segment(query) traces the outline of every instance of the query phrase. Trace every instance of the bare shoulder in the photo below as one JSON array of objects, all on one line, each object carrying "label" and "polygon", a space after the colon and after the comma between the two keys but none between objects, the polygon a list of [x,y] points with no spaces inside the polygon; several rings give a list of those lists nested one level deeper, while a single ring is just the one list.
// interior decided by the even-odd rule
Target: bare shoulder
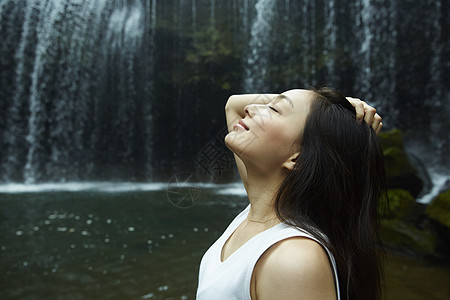
[{"label": "bare shoulder", "polygon": [[255,267],[254,274],[255,290],[256,298],[260,300],[263,299],[335,299],[335,292],[334,281],[331,268],[326,251],[319,243],[307,238],[297,237],[292,237],[279,242],[271,247],[263,254]]}]

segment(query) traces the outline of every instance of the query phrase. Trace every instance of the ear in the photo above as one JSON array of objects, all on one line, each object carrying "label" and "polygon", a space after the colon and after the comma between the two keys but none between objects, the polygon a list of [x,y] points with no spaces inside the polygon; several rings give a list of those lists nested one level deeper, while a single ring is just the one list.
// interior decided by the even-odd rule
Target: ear
[{"label": "ear", "polygon": [[300,154],[300,152],[296,152],[285,161],[282,165],[283,168],[290,171],[291,170],[293,169]]}]

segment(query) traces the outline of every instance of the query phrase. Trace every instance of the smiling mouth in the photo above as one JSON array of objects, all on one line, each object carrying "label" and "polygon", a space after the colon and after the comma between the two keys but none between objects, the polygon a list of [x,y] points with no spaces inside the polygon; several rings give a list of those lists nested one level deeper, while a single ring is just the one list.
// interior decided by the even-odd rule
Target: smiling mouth
[{"label": "smiling mouth", "polygon": [[239,121],[239,123],[247,132],[249,129],[245,123],[244,123],[242,119]]}]

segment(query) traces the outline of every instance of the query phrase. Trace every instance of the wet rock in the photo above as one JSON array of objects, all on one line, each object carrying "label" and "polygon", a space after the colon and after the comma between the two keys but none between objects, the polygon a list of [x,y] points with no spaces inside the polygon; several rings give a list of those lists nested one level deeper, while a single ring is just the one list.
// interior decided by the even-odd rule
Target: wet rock
[{"label": "wet rock", "polygon": [[446,228],[448,233],[450,233],[450,189],[440,193],[428,206],[425,212],[428,218],[429,218],[437,223],[441,226]]},{"label": "wet rock", "polygon": [[418,205],[416,201],[409,191],[400,189],[392,189],[388,191],[388,195],[389,203],[388,208],[383,211],[383,218],[390,219],[410,219],[417,205]]},{"label": "wet rock", "polygon": [[398,219],[386,219],[381,221],[381,237],[384,245],[389,248],[418,255],[436,256],[437,241],[435,235],[428,231],[419,229],[412,225]]},{"label": "wet rock", "polygon": [[392,129],[394,130],[387,131],[380,134],[381,145],[382,145],[386,171],[387,183],[389,189],[401,189],[409,191],[413,197],[417,197],[423,189],[424,184],[422,179],[420,178],[416,169],[410,162],[403,145],[403,135],[401,131],[397,129]]}]

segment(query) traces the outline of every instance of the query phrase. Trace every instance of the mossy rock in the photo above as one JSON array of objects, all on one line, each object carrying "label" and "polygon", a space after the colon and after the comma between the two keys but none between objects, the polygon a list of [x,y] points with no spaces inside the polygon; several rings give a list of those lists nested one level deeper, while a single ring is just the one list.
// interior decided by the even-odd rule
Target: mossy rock
[{"label": "mossy rock", "polygon": [[409,191],[398,189],[393,189],[389,190],[388,189],[389,208],[381,211],[383,219],[384,218],[392,219],[395,218],[405,219],[411,216],[412,213],[417,205],[416,201]]},{"label": "mossy rock", "polygon": [[426,209],[425,214],[431,219],[446,227],[450,231],[450,190],[446,190],[438,195]]},{"label": "mossy rock", "polygon": [[380,134],[380,139],[383,151],[388,188],[393,189],[401,189],[409,191],[413,197],[417,197],[423,188],[424,184],[417,171],[410,162],[403,146],[403,135],[401,131],[397,129],[394,129]]},{"label": "mossy rock", "polygon": [[389,220],[381,220],[381,238],[384,245],[391,248],[405,252],[409,252],[421,255],[425,255],[436,256],[437,240],[435,236],[430,232],[419,229],[398,219],[393,219]]}]

